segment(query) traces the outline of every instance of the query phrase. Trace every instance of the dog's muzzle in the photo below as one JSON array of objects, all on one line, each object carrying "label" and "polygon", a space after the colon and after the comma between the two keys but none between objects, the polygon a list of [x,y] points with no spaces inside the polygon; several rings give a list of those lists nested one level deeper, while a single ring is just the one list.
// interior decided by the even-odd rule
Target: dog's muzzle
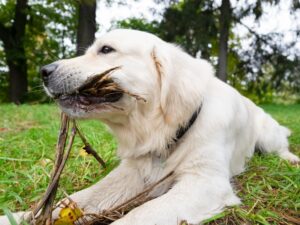
[{"label": "dog's muzzle", "polygon": [[[59,76],[56,73],[59,64],[53,63],[42,67],[41,74],[44,85],[47,90],[51,95],[61,106],[69,108],[78,107],[82,108],[83,107],[97,104],[108,103],[112,103],[116,102],[122,98],[123,94],[122,89],[112,80],[109,74],[120,67],[114,67],[96,75],[94,75],[85,80],[81,85],[78,85],[74,88],[70,90],[65,90],[55,89],[55,86],[50,84],[49,81],[55,79],[55,76]],[[74,79],[71,75],[69,79]],[[71,80],[66,83],[72,83]]]}]

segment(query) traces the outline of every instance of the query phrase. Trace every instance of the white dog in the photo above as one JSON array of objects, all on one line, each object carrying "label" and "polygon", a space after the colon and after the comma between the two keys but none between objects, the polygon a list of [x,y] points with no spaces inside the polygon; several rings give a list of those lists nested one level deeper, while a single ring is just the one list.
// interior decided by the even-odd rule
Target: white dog
[{"label": "white dog", "polygon": [[[108,125],[118,140],[118,154],[122,161],[118,167],[103,179],[94,185],[71,196],[85,212],[99,212],[120,204],[141,192],[149,185],[154,183],[173,170],[174,178],[157,191],[155,198],[136,208],[121,219],[114,222],[113,225],[175,225],[184,220],[193,224],[197,224],[221,211],[227,206],[239,204],[240,200],[235,194],[230,181],[231,177],[244,171],[245,162],[253,155],[255,148],[268,153],[277,153],[281,158],[298,163],[300,158],[289,152],[287,136],[291,133],[288,129],[280,125],[269,115],[230,86],[216,78],[212,67],[207,61],[193,58],[174,45],[165,42],[154,35],[139,31],[119,29],[109,32],[96,41],[87,51],[85,55],[71,59],[61,60],[43,67],[42,72],[46,91],[51,97],[55,98],[63,111],[75,118],[97,118]],[[112,83],[122,88],[125,92],[109,92],[102,96],[84,93],[84,88],[94,82],[97,74],[105,74]],[[1,224],[5,224],[3,217]]]}]

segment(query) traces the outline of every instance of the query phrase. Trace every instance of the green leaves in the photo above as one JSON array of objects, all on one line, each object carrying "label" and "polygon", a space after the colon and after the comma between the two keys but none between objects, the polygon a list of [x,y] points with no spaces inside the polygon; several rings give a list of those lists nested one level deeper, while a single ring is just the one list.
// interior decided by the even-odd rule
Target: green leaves
[{"label": "green leaves", "polygon": [[[39,72],[41,66],[47,64],[60,58],[70,57],[75,55],[75,49],[77,22],[77,2],[72,0],[61,1],[49,0],[36,0],[30,2],[29,8],[26,11],[28,21],[25,32],[24,44],[26,59],[28,65],[27,74],[28,72],[29,90],[27,100],[34,100],[41,99],[41,96],[45,96],[44,92],[41,87],[41,82]],[[0,22],[6,27],[12,27],[15,9],[15,0],[8,0],[0,3]],[[7,78],[8,76],[6,71],[1,71],[1,66],[6,67],[6,61],[4,53],[4,48],[1,48],[2,43],[0,39],[0,101],[7,100],[8,86]],[[17,51],[10,51],[10,54],[14,54],[17,57],[22,55]]]},{"label": "green leaves", "polygon": [[[228,45],[229,47],[227,55],[228,60],[227,65],[228,82],[245,95],[249,97],[256,102],[272,102],[278,95],[282,98],[295,94],[299,96],[300,90],[300,57],[299,53],[295,52],[295,45],[300,32],[295,30],[295,41],[288,44],[283,41],[285,34],[279,33],[262,34],[250,28],[243,24],[243,19],[251,17],[255,18],[255,22],[261,22],[260,20],[266,11],[267,7],[274,7],[281,2],[278,0],[258,0],[250,2],[246,2],[239,7],[233,8],[231,12],[231,28],[233,28],[237,25],[249,30],[247,37],[240,37],[239,33],[239,29],[230,30]],[[174,1],[166,8],[161,21],[153,21],[149,22],[142,19],[133,18],[117,22],[118,26],[129,28],[144,30],[155,34],[167,41],[177,43],[193,56],[200,56],[211,61],[216,67],[219,50],[220,7],[215,1],[197,1],[185,0],[183,1]],[[300,8],[299,1],[293,1],[291,13]]]}]

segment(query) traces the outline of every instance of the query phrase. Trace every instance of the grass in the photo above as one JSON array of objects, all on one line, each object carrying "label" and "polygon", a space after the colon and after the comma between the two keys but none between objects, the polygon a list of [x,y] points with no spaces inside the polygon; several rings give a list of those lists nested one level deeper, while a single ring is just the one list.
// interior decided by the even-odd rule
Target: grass
[{"label": "grass", "polygon": [[[55,150],[56,140],[58,136],[59,126],[59,113],[57,109],[54,105],[25,105],[18,107],[14,105],[0,105],[0,112],[1,117],[0,124],[0,205],[10,208],[12,211],[29,209],[27,207],[32,207],[41,196],[47,186],[48,180],[48,175],[52,169]],[[80,150],[83,146],[79,138],[75,139],[74,146],[72,151],[61,181],[63,186],[67,193],[71,193],[95,182],[111,170],[118,162],[114,152],[116,144],[111,134],[109,134],[101,123],[96,121],[81,121],[80,126],[93,147],[97,149],[100,155],[107,160],[108,170],[103,171],[96,160],[90,156],[84,157],[80,155]]]},{"label": "grass", "polygon": [[[10,105],[0,105],[0,195],[0,206],[14,211],[25,210],[34,206],[47,187],[49,174],[53,165],[54,150],[59,128],[59,110],[53,105],[24,105],[20,106]],[[293,166],[273,155],[262,155],[256,154],[249,162],[247,171],[232,180],[243,202],[241,206],[231,208],[207,221],[206,224],[300,224],[300,170],[298,166]],[[96,160],[89,156],[81,156],[80,151],[82,145],[78,137],[75,142],[73,151],[62,176],[61,183],[65,190],[69,193],[79,190],[95,182],[106,174],[119,163],[115,155],[116,143],[112,135],[108,133],[104,125],[97,121],[81,121],[80,126],[92,145],[107,162],[109,168],[104,172]],[[282,124],[290,128],[294,132],[290,139],[292,151],[300,155],[300,105],[266,105],[262,107]]]}]

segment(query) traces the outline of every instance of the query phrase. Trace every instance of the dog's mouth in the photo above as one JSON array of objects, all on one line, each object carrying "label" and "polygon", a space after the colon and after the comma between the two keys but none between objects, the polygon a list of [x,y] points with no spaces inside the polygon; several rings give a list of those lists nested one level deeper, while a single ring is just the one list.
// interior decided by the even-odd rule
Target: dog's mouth
[{"label": "dog's mouth", "polygon": [[79,87],[71,92],[66,94],[59,94],[54,97],[58,102],[61,106],[69,108],[84,108],[95,105],[102,104],[107,104],[114,103],[120,100],[123,96],[124,92],[117,83],[116,83],[109,77],[110,73],[121,67],[114,67],[100,74],[94,76],[89,79],[85,82]]}]

